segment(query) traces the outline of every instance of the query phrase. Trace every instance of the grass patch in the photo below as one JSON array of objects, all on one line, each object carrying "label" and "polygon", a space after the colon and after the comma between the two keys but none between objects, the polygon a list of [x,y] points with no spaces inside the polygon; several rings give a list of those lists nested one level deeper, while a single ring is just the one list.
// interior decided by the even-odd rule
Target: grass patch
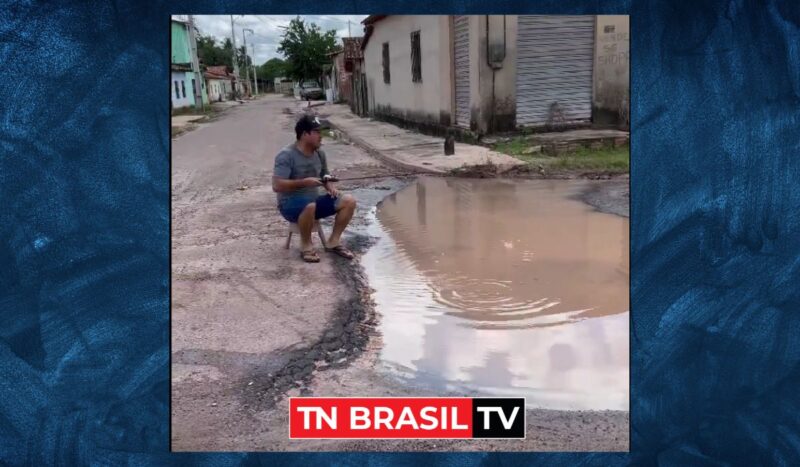
[{"label": "grass patch", "polygon": [[582,148],[575,152],[565,154],[552,158],[548,166],[554,169],[565,170],[592,170],[624,173],[629,171],[630,155],[630,150],[628,145],[618,147],[595,149]]},{"label": "grass patch", "polygon": [[525,158],[529,156],[524,153],[530,148],[531,144],[522,137],[518,137],[510,141],[499,143],[493,146],[493,150],[513,156],[521,158]]},{"label": "grass patch", "polygon": [[628,145],[616,147],[606,147],[595,149],[581,148],[573,152],[564,153],[556,156],[551,156],[541,152],[531,150],[534,144],[522,137],[518,137],[510,141],[499,143],[493,146],[493,150],[510,155],[535,167],[540,167],[549,171],[565,172],[572,171],[597,171],[619,173],[629,172],[630,151]]}]

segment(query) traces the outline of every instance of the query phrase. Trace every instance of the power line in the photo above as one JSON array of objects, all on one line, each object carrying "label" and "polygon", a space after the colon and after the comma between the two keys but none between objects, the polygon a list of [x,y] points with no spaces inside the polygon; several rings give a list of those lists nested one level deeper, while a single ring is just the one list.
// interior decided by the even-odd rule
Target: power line
[{"label": "power line", "polygon": [[[267,16],[268,20],[263,19],[260,15],[252,15],[254,16],[260,21],[265,24],[269,24],[268,21],[272,23],[274,25],[277,23],[278,28],[279,27],[283,25],[279,23],[283,22],[282,21],[272,17],[268,17]],[[292,19],[294,18],[293,16]]]},{"label": "power line", "polygon": [[319,16],[319,18],[330,21],[335,21],[348,24],[349,25],[350,24],[352,20],[344,20],[337,18],[336,18],[329,16]]},{"label": "power line", "polygon": [[257,19],[263,23],[267,24],[269,23],[258,15],[254,15],[256,18]]},{"label": "power line", "polygon": [[[314,16],[322,20],[338,22],[342,24],[360,24],[360,22],[352,19],[346,20],[327,15],[300,15],[301,19],[308,20],[310,16]],[[260,16],[264,15],[253,15],[259,20],[266,24],[268,22]],[[267,16],[268,20],[274,22],[281,21],[276,18]],[[290,19],[293,19],[297,16],[291,16]]]}]

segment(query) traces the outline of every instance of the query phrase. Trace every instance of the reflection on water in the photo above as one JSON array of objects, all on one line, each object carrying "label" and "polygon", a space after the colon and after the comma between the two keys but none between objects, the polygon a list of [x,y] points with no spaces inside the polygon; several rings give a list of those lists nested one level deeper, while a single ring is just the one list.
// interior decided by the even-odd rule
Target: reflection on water
[{"label": "reflection on water", "polygon": [[381,239],[364,257],[363,263],[375,292],[374,298],[382,318],[380,327],[384,344],[381,356],[386,368],[418,384],[451,389],[463,389],[489,395],[526,395],[529,405],[560,409],[628,409],[628,219],[599,213],[574,198],[590,181],[521,181],[421,178],[417,183],[387,198],[377,209],[377,220],[369,232]]}]

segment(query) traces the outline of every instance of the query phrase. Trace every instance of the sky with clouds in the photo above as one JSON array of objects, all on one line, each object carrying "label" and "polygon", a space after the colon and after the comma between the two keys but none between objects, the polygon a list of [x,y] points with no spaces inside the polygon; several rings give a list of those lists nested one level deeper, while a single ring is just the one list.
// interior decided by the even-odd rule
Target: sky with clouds
[{"label": "sky with clouds", "polygon": [[[252,54],[251,44],[255,44],[255,63],[259,65],[274,57],[284,58],[277,52],[282,33],[281,26],[288,26],[289,22],[298,15],[285,16],[267,15],[234,15],[234,29],[236,33],[237,46],[242,46],[242,28],[253,29],[254,34],[247,33],[246,38],[248,46],[248,53]],[[363,26],[360,22],[368,15],[299,15],[308,23],[317,24],[323,31],[336,30],[338,38],[348,37],[348,19],[350,22],[350,30],[353,37],[363,36]],[[231,36],[231,15],[194,15],[194,22],[202,35],[212,35],[221,41]],[[336,40],[341,45],[341,39]]]}]

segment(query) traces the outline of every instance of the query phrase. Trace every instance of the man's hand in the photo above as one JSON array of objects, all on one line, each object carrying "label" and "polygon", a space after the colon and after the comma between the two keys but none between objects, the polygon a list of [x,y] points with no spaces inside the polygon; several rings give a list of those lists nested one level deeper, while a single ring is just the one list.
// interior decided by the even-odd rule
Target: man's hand
[{"label": "man's hand", "polygon": [[327,182],[324,186],[329,195],[334,198],[338,198],[339,192],[338,190],[333,182]]},{"label": "man's hand", "polygon": [[285,179],[273,176],[273,191],[281,193],[291,192],[303,188],[321,186],[323,186],[322,181],[317,178],[312,177],[301,179]]},{"label": "man's hand", "polygon": [[310,187],[323,186],[323,182],[318,178],[313,177],[309,177],[301,180],[303,180],[303,186],[306,187]]}]

